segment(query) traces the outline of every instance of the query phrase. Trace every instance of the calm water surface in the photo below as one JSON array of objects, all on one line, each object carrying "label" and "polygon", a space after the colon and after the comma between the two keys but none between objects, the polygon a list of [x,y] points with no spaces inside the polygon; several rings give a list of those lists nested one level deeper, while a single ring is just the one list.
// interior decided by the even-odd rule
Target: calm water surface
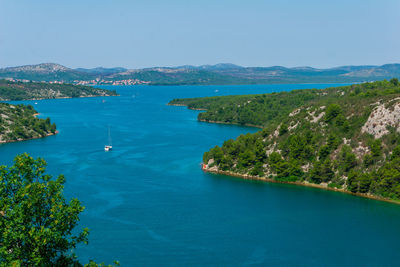
[{"label": "calm water surface", "polygon": [[[322,88],[329,85],[255,85],[251,86],[187,86],[153,87],[149,86],[111,87],[120,93],[121,97],[47,100],[37,101],[36,109],[41,113],[41,117],[50,117],[57,125],[60,132],[57,136],[23,142],[0,145],[0,164],[10,164],[17,153],[27,152],[36,157],[43,157],[47,160],[49,172],[55,175],[62,173],[68,178],[65,190],[66,196],[79,198],[87,208],[81,217],[81,225],[91,229],[89,246],[78,247],[76,252],[84,263],[91,259],[108,263],[118,259],[123,266],[200,266],[204,265],[227,266],[265,265],[272,266],[398,266],[398,253],[400,249],[400,206],[356,197],[339,193],[295,186],[246,181],[234,178],[203,173],[200,167],[203,152],[216,145],[221,145],[224,140],[258,130],[253,128],[196,122],[197,112],[181,107],[166,106],[167,102],[174,98],[251,93],[262,93],[303,88]],[[103,148],[107,141],[107,126],[110,125],[114,151],[104,152]]]}]

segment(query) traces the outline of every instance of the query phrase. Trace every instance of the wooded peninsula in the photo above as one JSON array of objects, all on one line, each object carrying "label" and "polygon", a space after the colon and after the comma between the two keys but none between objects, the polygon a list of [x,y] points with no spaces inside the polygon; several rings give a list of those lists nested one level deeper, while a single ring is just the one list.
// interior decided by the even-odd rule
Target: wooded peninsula
[{"label": "wooded peninsula", "polygon": [[56,127],[55,123],[51,124],[50,118],[44,119],[40,119],[36,117],[37,111],[30,105],[13,105],[5,103],[0,103],[0,143],[12,142],[25,140],[39,138],[47,136],[56,134]]},{"label": "wooded peninsula", "polygon": [[0,101],[30,100],[46,99],[65,98],[84,97],[107,96],[116,96],[118,95],[114,89],[113,91],[86,86],[67,84],[48,83],[38,82],[16,82],[4,80],[0,80]]},{"label": "wooded peninsula", "polygon": [[169,105],[185,105],[192,109],[206,109],[197,116],[200,121],[257,126],[263,129],[253,134],[240,135],[236,140],[231,139],[224,142],[222,146],[216,146],[203,154],[203,170],[248,178],[308,185],[358,194],[368,197],[399,201],[400,197],[400,85],[398,79],[394,79],[323,89],[310,89],[268,94],[233,96],[223,96],[172,100]]}]

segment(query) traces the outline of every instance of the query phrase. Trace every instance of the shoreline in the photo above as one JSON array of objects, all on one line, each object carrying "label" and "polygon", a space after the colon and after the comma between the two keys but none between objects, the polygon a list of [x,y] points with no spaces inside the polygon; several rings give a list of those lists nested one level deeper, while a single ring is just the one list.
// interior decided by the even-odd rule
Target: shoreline
[{"label": "shoreline", "polygon": [[18,142],[26,141],[31,140],[43,138],[55,135],[59,133],[58,129],[57,131],[56,129],[55,133],[49,133],[43,136],[35,137],[19,140],[4,141],[0,140],[0,145],[2,144]]},{"label": "shoreline", "polygon": [[[248,124],[244,124],[234,123],[218,121],[208,121],[203,119],[199,119],[197,118],[198,121],[203,122],[214,123],[219,124],[234,125],[241,126],[252,127],[256,128],[263,129],[263,127],[258,125]],[[191,108],[184,104],[171,104],[169,103],[166,105],[171,106],[181,106],[186,107],[190,110],[205,111],[207,111],[207,109],[195,108]]]},{"label": "shoreline", "polygon": [[[346,81],[340,82],[297,82],[283,81],[281,82],[259,83],[217,83],[205,84],[199,83],[195,84],[181,83],[175,83],[171,84],[165,83],[157,83],[139,84],[135,84],[133,85],[161,86],[246,86],[257,85],[261,86],[265,85],[269,86],[270,85],[310,85],[317,84],[315,85],[326,84],[344,84],[342,85],[355,84],[361,83],[364,81],[350,82],[344,82]],[[108,85],[106,84],[99,84],[102,85]],[[118,85],[112,85],[115,86],[120,86]]]},{"label": "shoreline", "polygon": [[[2,144],[18,142],[26,141],[36,139],[43,138],[54,135],[58,134],[59,132],[57,129],[54,133],[50,133],[52,132],[45,134],[47,135],[35,137],[19,140],[14,140],[6,141],[0,140],[0,144]],[[40,114],[41,113],[35,113],[34,112],[33,117],[37,118]]]},{"label": "shoreline", "polygon": [[168,106],[179,106],[186,107],[191,110],[206,111],[207,111],[207,109],[197,108],[189,108],[187,105],[183,104],[173,104],[167,103]]},{"label": "shoreline", "polygon": [[268,183],[288,184],[300,186],[316,188],[325,190],[330,191],[339,192],[355,196],[381,201],[390,203],[400,205],[400,201],[398,201],[391,199],[373,195],[364,193],[354,193],[350,191],[343,189],[331,188],[327,186],[305,182],[295,181],[297,182],[283,181],[279,181],[271,178],[255,176],[250,175],[246,174],[242,174],[229,171],[213,170],[209,168],[202,162],[202,170],[205,172],[221,175],[226,175],[226,176],[239,178],[245,180],[251,180],[260,181]]},{"label": "shoreline", "polygon": [[250,124],[245,124],[233,123],[217,121],[211,121],[200,119],[198,119],[198,121],[203,122],[219,124],[233,125],[240,126],[252,127],[261,129],[265,129],[261,126]]},{"label": "shoreline", "polygon": [[121,96],[118,94],[116,95],[93,95],[87,96],[69,97],[63,97],[45,98],[36,98],[28,99],[12,100],[8,99],[2,100],[0,100],[0,102],[19,101],[30,101],[43,100],[47,100],[64,99],[81,98],[85,98],[102,97],[110,97]]}]

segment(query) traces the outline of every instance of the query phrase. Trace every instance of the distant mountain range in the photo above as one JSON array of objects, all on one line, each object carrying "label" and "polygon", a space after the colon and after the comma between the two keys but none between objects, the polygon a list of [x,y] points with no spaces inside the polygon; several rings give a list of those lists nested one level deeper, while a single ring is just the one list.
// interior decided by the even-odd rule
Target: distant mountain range
[{"label": "distant mountain range", "polygon": [[283,83],[336,83],[359,82],[388,79],[395,77],[400,77],[400,64],[388,64],[380,66],[367,65],[359,66],[346,66],[324,69],[320,69],[309,67],[300,67],[288,68],[280,66],[262,67],[244,67],[227,63],[212,65],[193,66],[189,65],[174,67],[158,67],[139,69],[128,69],[119,67],[115,68],[105,68],[101,67],[90,69],[80,68],[72,69],[58,64],[50,63],[45,63],[36,65],[28,65],[16,67],[9,67],[0,69],[0,79],[21,80],[52,82],[59,82],[89,85],[109,84],[120,85],[142,84],[161,85],[194,85],[198,84],[207,85],[213,84],[217,85],[230,84],[260,84]]}]

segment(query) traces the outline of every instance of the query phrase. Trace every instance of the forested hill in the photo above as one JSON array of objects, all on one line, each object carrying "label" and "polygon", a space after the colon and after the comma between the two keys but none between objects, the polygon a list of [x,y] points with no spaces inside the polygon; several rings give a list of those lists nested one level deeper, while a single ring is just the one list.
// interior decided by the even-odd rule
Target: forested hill
[{"label": "forested hill", "polygon": [[0,103],[0,143],[19,141],[36,138],[44,137],[50,135],[56,134],[56,125],[51,123],[49,118],[45,119],[40,119],[35,117],[36,112],[31,105],[13,105],[5,103]]},{"label": "forested hill", "polygon": [[7,100],[18,100],[41,99],[66,98],[79,97],[109,96],[113,96],[117,95],[116,91],[112,91],[86,86],[80,86],[68,84],[52,84],[48,83],[26,82],[15,82],[4,80],[0,80],[0,100],[4,101]]},{"label": "forested hill", "polygon": [[207,109],[207,111],[199,114],[199,120],[217,122],[256,125],[264,128],[257,133],[242,135],[235,140],[227,140],[221,147],[217,146],[203,154],[204,170],[261,179],[308,184],[317,184],[321,187],[334,188],[355,193],[391,199],[400,200],[400,85],[397,79],[368,83],[319,90],[314,89],[259,95],[233,96],[187,99],[175,99],[169,104],[178,105],[186,105],[190,108]]},{"label": "forested hill", "polygon": [[358,66],[343,66],[325,69],[321,69],[310,67],[297,67],[289,68],[281,66],[259,67],[245,67],[227,63],[212,65],[193,66],[189,65],[173,67],[156,67],[140,69],[110,68],[103,68],[85,69],[81,68],[73,69],[58,64],[50,63],[29,65],[14,67],[0,68],[0,78],[5,78],[17,80],[27,80],[49,82],[58,82],[78,84],[105,85],[132,85],[137,84],[164,85],[179,85],[254,84],[301,83],[344,83],[370,81],[388,79],[392,77],[400,77],[400,64],[387,64],[379,66],[366,65]]}]

